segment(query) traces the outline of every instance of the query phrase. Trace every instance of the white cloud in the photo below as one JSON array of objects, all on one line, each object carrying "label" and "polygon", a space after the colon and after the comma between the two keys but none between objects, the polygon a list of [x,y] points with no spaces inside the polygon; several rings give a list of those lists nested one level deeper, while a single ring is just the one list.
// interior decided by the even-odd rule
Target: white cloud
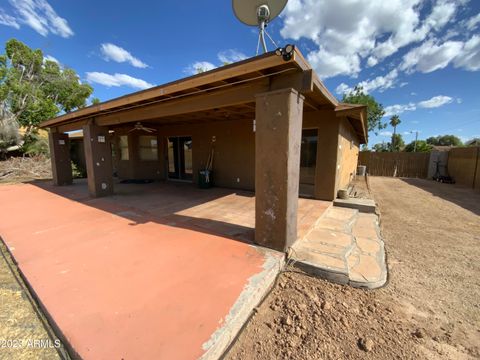
[{"label": "white cloud", "polygon": [[310,52],[306,57],[321,78],[327,78],[343,74],[355,77],[357,76],[361,69],[361,60],[359,56],[355,54],[349,55],[343,55],[332,53],[322,48],[319,50]]},{"label": "white cloud", "polygon": [[113,74],[109,74],[102,72],[86,72],[88,82],[96,83],[110,87],[128,86],[132,88],[140,89],[144,89],[149,88],[155,86],[141,79],[135,78],[125,74],[121,74],[117,73]]},{"label": "white cloud", "polygon": [[[232,63],[236,62],[241,61],[247,58],[247,56],[241,52],[237,50],[233,49],[227,49],[229,50],[220,51],[217,55],[218,60],[222,63],[218,66],[221,66],[226,63]],[[184,69],[184,73],[192,75],[211,70],[217,68],[217,65],[207,61],[196,61],[188,66]]]},{"label": "white cloud", "polygon": [[[378,90],[378,91],[382,92],[387,89],[392,88],[396,84],[398,75],[398,70],[394,69],[384,76],[378,76],[371,80],[366,80],[358,83],[357,86],[362,87],[365,93],[367,93]],[[355,87],[349,87],[344,82],[336,88],[336,92],[339,94],[349,93],[353,91]]]},{"label": "white cloud", "polygon": [[303,38],[311,40],[317,45],[317,49],[308,53],[307,58],[320,76],[326,78],[338,75],[346,75],[355,76],[361,71],[362,63],[366,62],[367,66],[374,66],[403,47],[425,40],[429,36],[438,33],[450,22],[454,19],[457,12],[464,2],[453,0],[436,0],[427,14],[423,15],[425,8],[423,0],[358,0],[290,0],[283,14],[284,23],[280,34],[285,38],[290,38],[296,40]]},{"label": "white cloud", "polygon": [[15,17],[9,15],[3,10],[5,9],[0,8],[0,24],[18,29],[20,28],[20,26]]},{"label": "white cloud", "polygon": [[230,49],[228,50],[222,51],[217,54],[219,60],[223,63],[232,63],[240,61],[246,59],[247,57],[246,55],[234,49]]},{"label": "white cloud", "polygon": [[119,63],[128,62],[133,66],[139,68],[145,68],[149,66],[143,62],[139,59],[135,57],[129,52],[121,47],[118,46],[111,43],[102,43],[101,46],[101,51],[106,61],[112,60]]},{"label": "white cloud", "polygon": [[67,20],[59,16],[46,0],[9,0],[18,15],[16,20],[29,26],[43,36],[46,36],[50,33],[66,38],[70,37],[75,34],[68,24]]},{"label": "white cloud", "polygon": [[[384,117],[389,117],[393,115],[397,115],[403,113],[407,111],[414,111],[418,108],[426,108],[430,109],[433,108],[437,108],[450,103],[455,100],[451,97],[442,95],[438,95],[433,97],[430,99],[422,101],[415,103],[411,102],[407,104],[397,104],[385,107],[385,112]],[[412,121],[412,123],[418,123],[418,121]]]},{"label": "white cloud", "polygon": [[469,71],[476,71],[480,70],[480,35],[474,35],[471,39],[466,42],[465,43],[462,50],[454,60],[454,66],[457,68],[462,68]]},{"label": "white cloud", "polygon": [[385,107],[384,111],[385,111],[384,117],[389,117],[393,115],[397,115],[407,111],[415,111],[416,109],[416,104],[414,103],[411,103],[407,104],[398,104]]},{"label": "white cloud", "polygon": [[347,84],[343,83],[339,84],[335,90],[336,93],[340,95],[347,94],[353,91],[353,88],[348,86]]},{"label": "white cloud", "polygon": [[378,134],[381,136],[386,137],[390,137],[394,134],[392,132],[388,131],[383,131]]},{"label": "white cloud", "polygon": [[431,99],[419,102],[418,106],[422,108],[435,108],[440,107],[446,104],[453,102],[454,98],[447,96],[440,95],[438,96],[432,97]]},{"label": "white cloud", "polygon": [[475,16],[472,17],[466,21],[466,28],[471,31],[475,30],[475,29],[480,23],[480,13]]},{"label": "white cloud", "polygon": [[458,54],[462,50],[463,44],[461,41],[448,41],[440,45],[435,44],[435,43],[432,39],[413,49],[405,55],[399,69],[409,72],[408,73],[416,71],[426,73],[445,68]]},{"label": "white cloud", "polygon": [[45,57],[44,55],[44,60],[47,61],[47,60],[50,61],[54,62],[58,64],[60,64],[60,62],[54,57],[50,55],[46,55]]},{"label": "white cloud", "polygon": [[435,40],[431,39],[419,46],[409,51],[403,58],[400,69],[410,73],[416,71],[427,73],[442,69],[453,63],[454,67],[464,69],[470,71],[476,71],[480,70],[480,35],[473,35],[468,41],[447,41],[441,44],[437,44]]},{"label": "white cloud", "polygon": [[211,70],[217,67],[213,64],[209,62],[205,61],[198,61],[193,63],[186,68],[184,70],[185,73],[192,75]]},{"label": "white cloud", "polygon": [[[414,134],[418,132],[419,134],[423,132],[422,131],[414,129],[410,131],[404,131],[403,134],[406,135],[416,135]],[[413,122],[411,123],[418,123],[418,121],[416,122],[411,121]]]},{"label": "white cloud", "polygon": [[377,58],[373,56],[370,56],[367,61],[367,65],[370,67],[372,67],[378,64],[378,62],[379,62]]}]

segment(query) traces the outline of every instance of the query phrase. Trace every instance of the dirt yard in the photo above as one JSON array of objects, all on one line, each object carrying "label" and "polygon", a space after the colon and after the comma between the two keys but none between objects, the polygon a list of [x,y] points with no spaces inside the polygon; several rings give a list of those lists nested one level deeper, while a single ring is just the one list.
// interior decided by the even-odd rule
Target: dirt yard
[{"label": "dirt yard", "polygon": [[480,359],[480,194],[455,186],[423,180],[370,177],[370,186],[381,213],[381,226],[386,245],[390,278],[386,287],[371,292],[333,284],[295,272],[286,272],[281,275],[276,286],[257,311],[227,355],[226,359],[470,359]]}]

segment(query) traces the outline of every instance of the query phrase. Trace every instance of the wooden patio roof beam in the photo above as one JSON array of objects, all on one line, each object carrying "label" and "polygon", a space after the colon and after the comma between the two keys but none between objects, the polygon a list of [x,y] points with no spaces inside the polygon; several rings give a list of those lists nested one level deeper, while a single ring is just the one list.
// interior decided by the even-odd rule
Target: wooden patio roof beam
[{"label": "wooden patio roof beam", "polygon": [[203,94],[191,96],[179,99],[124,111],[111,114],[96,116],[96,124],[103,126],[139,121],[147,120],[155,118],[168,117],[188,113],[192,113],[252,102],[255,98],[255,94],[267,91],[269,90],[269,83],[268,78],[251,84],[247,84],[236,86],[231,88],[218,90]]}]

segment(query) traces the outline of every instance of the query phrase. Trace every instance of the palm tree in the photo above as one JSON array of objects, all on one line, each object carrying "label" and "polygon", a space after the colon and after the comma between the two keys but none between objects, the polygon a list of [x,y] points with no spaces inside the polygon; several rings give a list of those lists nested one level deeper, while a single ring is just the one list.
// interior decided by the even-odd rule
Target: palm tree
[{"label": "palm tree", "polygon": [[392,145],[392,151],[396,150],[395,149],[396,128],[401,122],[401,121],[398,115],[393,115],[390,120],[390,124],[393,128]]}]

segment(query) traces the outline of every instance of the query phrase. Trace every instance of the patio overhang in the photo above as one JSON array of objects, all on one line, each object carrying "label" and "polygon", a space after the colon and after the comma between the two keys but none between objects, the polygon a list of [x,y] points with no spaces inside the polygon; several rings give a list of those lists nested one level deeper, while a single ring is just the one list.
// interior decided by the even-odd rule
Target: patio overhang
[{"label": "patio overhang", "polygon": [[[92,197],[108,196],[114,194],[113,167],[111,131],[120,134],[138,122],[154,128],[157,134],[166,133],[180,124],[188,124],[185,128],[202,128],[199,123],[208,124],[203,131],[216,126],[211,122],[240,123],[252,122],[249,139],[253,139],[250,149],[254,148],[254,157],[251,165],[256,198],[255,243],[285,252],[297,239],[297,217],[300,176],[301,141],[305,115],[323,117],[322,129],[328,137],[325,142],[335,144],[328,156],[336,162],[326,161],[323,177],[330,176],[324,187],[334,190],[337,173],[337,144],[339,125],[346,117],[352,124],[360,143],[366,141],[365,107],[340,103],[325,87],[299,51],[295,49],[291,57],[286,59],[272,52],[183,79],[115,99],[65,114],[42,123],[41,127],[50,129],[50,144],[55,185],[64,185],[72,182],[68,141],[69,137],[65,132],[82,129],[84,136],[83,143],[89,192]],[[166,153],[166,143],[159,142],[158,137],[153,140],[156,153]],[[148,167],[158,167],[157,174],[168,170],[164,163],[161,171],[159,157],[155,163],[148,163]],[[203,147],[207,146],[210,138],[215,142],[218,134],[211,134],[203,137]],[[192,174],[200,171],[200,164],[190,170]],[[128,160],[128,166],[135,169],[135,162]],[[231,141],[228,136],[223,137],[224,141]]]}]

